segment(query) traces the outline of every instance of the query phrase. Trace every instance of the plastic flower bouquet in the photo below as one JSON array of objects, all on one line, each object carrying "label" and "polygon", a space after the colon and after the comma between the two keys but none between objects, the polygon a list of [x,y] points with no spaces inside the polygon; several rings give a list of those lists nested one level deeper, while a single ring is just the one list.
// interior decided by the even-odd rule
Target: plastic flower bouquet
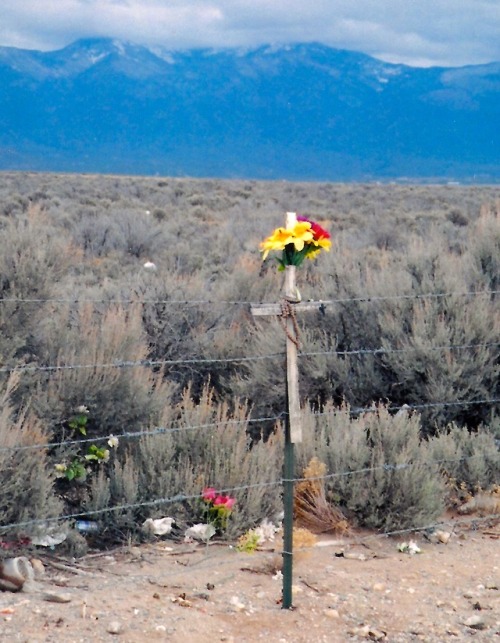
[{"label": "plastic flower bouquet", "polygon": [[206,487],[202,493],[202,498],[204,502],[204,506],[208,523],[213,525],[217,529],[224,531],[227,527],[227,521],[233,510],[233,508],[236,502],[236,499],[221,493],[217,492],[215,488],[211,487]]},{"label": "plastic flower bouquet", "polygon": [[322,249],[329,251],[331,246],[330,234],[321,226],[305,217],[299,215],[294,226],[290,228],[278,228],[260,244],[260,249],[263,254],[264,261],[272,250],[281,252],[281,257],[277,258],[278,264],[278,270],[284,271],[286,266],[300,266],[306,257],[312,259],[316,257]]}]

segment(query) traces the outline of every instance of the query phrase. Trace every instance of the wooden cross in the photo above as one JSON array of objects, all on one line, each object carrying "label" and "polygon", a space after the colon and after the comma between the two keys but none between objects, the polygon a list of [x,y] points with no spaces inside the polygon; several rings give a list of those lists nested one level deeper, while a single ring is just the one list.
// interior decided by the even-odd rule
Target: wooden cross
[{"label": "wooden cross", "polygon": [[[302,431],[300,413],[299,382],[297,355],[299,341],[296,319],[296,312],[303,310],[320,309],[325,305],[321,302],[301,302],[301,297],[296,285],[296,267],[287,265],[285,269],[284,300],[281,304],[256,304],[251,306],[251,311],[254,316],[280,316],[284,324],[286,335],[286,384],[287,412],[285,426],[285,444],[283,474],[283,501],[284,505],[283,538],[283,584],[282,607],[289,610],[292,606],[293,526],[294,444],[302,442]],[[285,227],[289,229],[293,228],[297,222],[296,213],[287,212]]]}]

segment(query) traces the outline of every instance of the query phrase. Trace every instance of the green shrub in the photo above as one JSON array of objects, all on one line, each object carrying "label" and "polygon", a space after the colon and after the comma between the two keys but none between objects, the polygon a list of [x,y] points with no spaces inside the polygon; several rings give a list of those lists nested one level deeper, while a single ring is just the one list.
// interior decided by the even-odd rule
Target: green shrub
[{"label": "green shrub", "polygon": [[391,416],[385,407],[379,406],[355,419],[350,419],[350,409],[346,406],[336,409],[329,404],[322,415],[305,415],[305,440],[299,451],[300,455],[298,461],[301,470],[314,455],[326,464],[331,477],[327,478],[327,486],[331,499],[363,526],[386,531],[425,526],[435,520],[444,509],[444,483],[438,465],[432,463],[427,445],[420,438],[421,429],[419,415],[403,412]]},{"label": "green shrub", "polygon": [[204,487],[213,486],[220,490],[237,488],[229,493],[238,499],[224,536],[234,537],[259,523],[265,517],[275,519],[281,509],[281,443],[276,437],[252,445],[248,436],[248,407],[236,403],[232,411],[226,404],[216,402],[210,389],[206,386],[198,403],[194,403],[188,389],[176,406],[166,409],[162,424],[167,432],[143,436],[137,442],[131,441],[117,453],[117,460],[92,479],[84,511],[99,510],[109,506],[127,504],[141,505],[128,510],[105,512],[97,517],[105,533],[139,536],[141,523],[148,517],[173,516],[180,527],[204,520],[203,505],[199,499],[185,500],[161,503],[161,499],[171,499],[177,496],[200,496]]},{"label": "green shrub", "polygon": [[452,424],[442,429],[429,442],[429,451],[433,460],[442,461],[441,467],[456,489],[472,493],[480,489],[486,490],[500,483],[500,452],[493,433],[485,427],[480,427],[477,431],[471,432],[465,427],[460,427]]}]

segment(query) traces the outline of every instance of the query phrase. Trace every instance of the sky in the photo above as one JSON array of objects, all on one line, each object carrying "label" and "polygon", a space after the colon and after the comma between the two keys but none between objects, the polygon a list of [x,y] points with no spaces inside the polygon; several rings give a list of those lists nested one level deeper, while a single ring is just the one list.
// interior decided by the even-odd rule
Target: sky
[{"label": "sky", "polygon": [[458,66],[500,61],[500,0],[0,0],[0,45],[46,51],[62,48],[80,38],[97,37],[111,37],[149,46],[161,46],[171,49],[186,49],[202,47],[253,47],[265,44],[281,44],[316,41],[337,48],[360,51],[389,62],[421,66]]}]

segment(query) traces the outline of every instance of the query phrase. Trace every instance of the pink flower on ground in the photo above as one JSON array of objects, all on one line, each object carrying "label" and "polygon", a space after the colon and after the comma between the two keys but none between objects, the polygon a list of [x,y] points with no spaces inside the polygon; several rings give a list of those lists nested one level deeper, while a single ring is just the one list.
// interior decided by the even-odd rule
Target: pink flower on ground
[{"label": "pink flower on ground", "polygon": [[217,491],[214,489],[216,488],[208,487],[203,490],[202,495],[203,500],[207,502],[214,502],[214,501],[217,497]]}]

